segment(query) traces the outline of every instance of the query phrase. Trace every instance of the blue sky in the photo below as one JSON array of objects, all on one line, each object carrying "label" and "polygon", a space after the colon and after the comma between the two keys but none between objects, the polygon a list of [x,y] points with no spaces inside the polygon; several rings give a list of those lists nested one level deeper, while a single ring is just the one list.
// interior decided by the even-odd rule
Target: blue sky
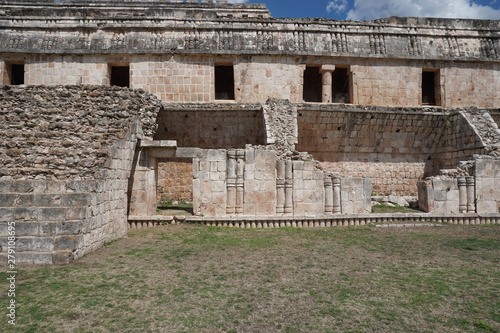
[{"label": "blue sky", "polygon": [[320,17],[343,20],[343,19],[362,20],[367,20],[392,16],[446,17],[455,18],[500,19],[500,0],[230,0],[230,2],[238,2],[265,3],[274,17]]}]

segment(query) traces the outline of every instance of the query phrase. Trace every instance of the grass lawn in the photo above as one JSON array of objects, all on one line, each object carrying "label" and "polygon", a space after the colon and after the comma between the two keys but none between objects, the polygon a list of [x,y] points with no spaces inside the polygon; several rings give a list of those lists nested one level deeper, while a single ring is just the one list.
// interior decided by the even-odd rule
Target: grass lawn
[{"label": "grass lawn", "polygon": [[70,265],[20,268],[17,278],[17,324],[14,329],[7,325],[7,294],[6,267],[0,275],[2,287],[0,332],[306,332],[500,332],[500,226],[465,226],[449,225],[431,228],[382,228],[368,227],[293,229],[239,229],[184,225],[173,225],[146,229],[132,229],[128,237],[114,242]]}]

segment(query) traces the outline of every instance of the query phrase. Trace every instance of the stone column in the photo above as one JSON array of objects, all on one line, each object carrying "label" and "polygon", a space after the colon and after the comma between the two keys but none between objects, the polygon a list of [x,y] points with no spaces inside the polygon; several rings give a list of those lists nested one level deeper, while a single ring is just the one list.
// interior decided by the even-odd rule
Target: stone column
[{"label": "stone column", "polygon": [[466,179],[467,200],[467,212],[475,212],[475,202],[474,204],[475,198],[475,186],[474,177],[472,176],[468,176],[464,178]]},{"label": "stone column", "polygon": [[284,214],[285,196],[285,161],[281,160],[279,160],[276,165],[277,171],[277,181],[276,179],[277,189],[276,199],[277,203],[276,208],[276,213],[281,215]]},{"label": "stone column", "polygon": [[463,213],[467,212],[467,197],[466,178],[464,177],[459,177],[458,179],[459,199],[459,213]]},{"label": "stone column", "polygon": [[287,214],[292,214],[293,212],[293,165],[291,160],[287,160],[285,163],[285,202],[284,213]]},{"label": "stone column", "polygon": [[325,214],[328,215],[328,214],[332,214],[333,210],[333,195],[332,180],[331,176],[325,173],[324,178],[325,201]]},{"label": "stone column", "polygon": [[236,214],[243,214],[244,185],[244,178],[245,150],[238,149],[236,152],[236,201],[235,210]]},{"label": "stone column", "polygon": [[340,214],[341,212],[341,206],[340,187],[340,178],[336,177],[335,176],[332,180],[333,192],[333,214]]},{"label": "stone column", "polygon": [[322,74],[322,102],[325,103],[331,103],[332,101],[332,74],[335,69],[335,65],[322,65],[320,70]]},{"label": "stone column", "polygon": [[236,150],[228,150],[227,175],[227,199],[226,214],[234,214],[236,205]]}]

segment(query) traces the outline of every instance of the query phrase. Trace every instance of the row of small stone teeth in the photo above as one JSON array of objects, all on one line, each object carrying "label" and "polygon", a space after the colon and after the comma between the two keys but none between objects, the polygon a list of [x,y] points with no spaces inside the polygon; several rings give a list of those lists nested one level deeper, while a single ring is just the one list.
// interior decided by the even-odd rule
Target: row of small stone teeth
[{"label": "row of small stone teeth", "polygon": [[[277,228],[292,227],[297,228],[310,227],[355,226],[373,225],[377,227],[432,227],[441,226],[444,224],[460,224],[465,225],[492,224],[496,224],[500,223],[500,218],[476,217],[457,217],[439,218],[430,223],[428,218],[417,218],[413,219],[416,223],[387,224],[387,222],[394,222],[394,219],[388,218],[382,218],[340,219],[333,221],[308,221],[304,220],[282,221],[224,221],[191,221],[180,218],[174,218],[155,221],[129,221],[130,229],[152,227],[162,225],[186,223],[193,224],[203,224],[209,226],[224,227],[247,228]],[[386,223],[378,226],[377,223]]]}]

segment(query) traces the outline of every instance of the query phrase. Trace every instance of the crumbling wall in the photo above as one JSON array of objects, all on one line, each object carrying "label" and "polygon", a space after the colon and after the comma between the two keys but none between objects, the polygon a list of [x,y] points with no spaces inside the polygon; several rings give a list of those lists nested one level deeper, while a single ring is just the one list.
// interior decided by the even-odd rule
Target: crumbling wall
[{"label": "crumbling wall", "polygon": [[52,87],[42,86],[21,88],[2,86],[0,90],[0,131],[4,140],[0,148],[3,164],[0,170],[0,234],[6,236],[8,222],[15,222],[18,247],[17,252],[17,262],[36,263],[65,263],[99,247],[105,242],[125,235],[127,228],[127,194],[135,148],[138,138],[151,137],[156,127],[155,118],[162,104],[145,91],[132,91],[127,89],[90,86],[56,86]]},{"label": "crumbling wall", "polygon": [[193,200],[193,188],[192,184],[193,176],[193,166],[192,159],[188,158],[159,158],[157,162],[158,173],[157,178],[157,202],[160,203],[166,200],[192,202]]},{"label": "crumbling wall", "polygon": [[486,152],[484,144],[462,111],[457,113],[453,113],[448,116],[442,125],[444,129],[440,142],[436,152],[437,156],[436,169],[456,169],[460,161],[472,160],[474,154],[483,154]]}]

